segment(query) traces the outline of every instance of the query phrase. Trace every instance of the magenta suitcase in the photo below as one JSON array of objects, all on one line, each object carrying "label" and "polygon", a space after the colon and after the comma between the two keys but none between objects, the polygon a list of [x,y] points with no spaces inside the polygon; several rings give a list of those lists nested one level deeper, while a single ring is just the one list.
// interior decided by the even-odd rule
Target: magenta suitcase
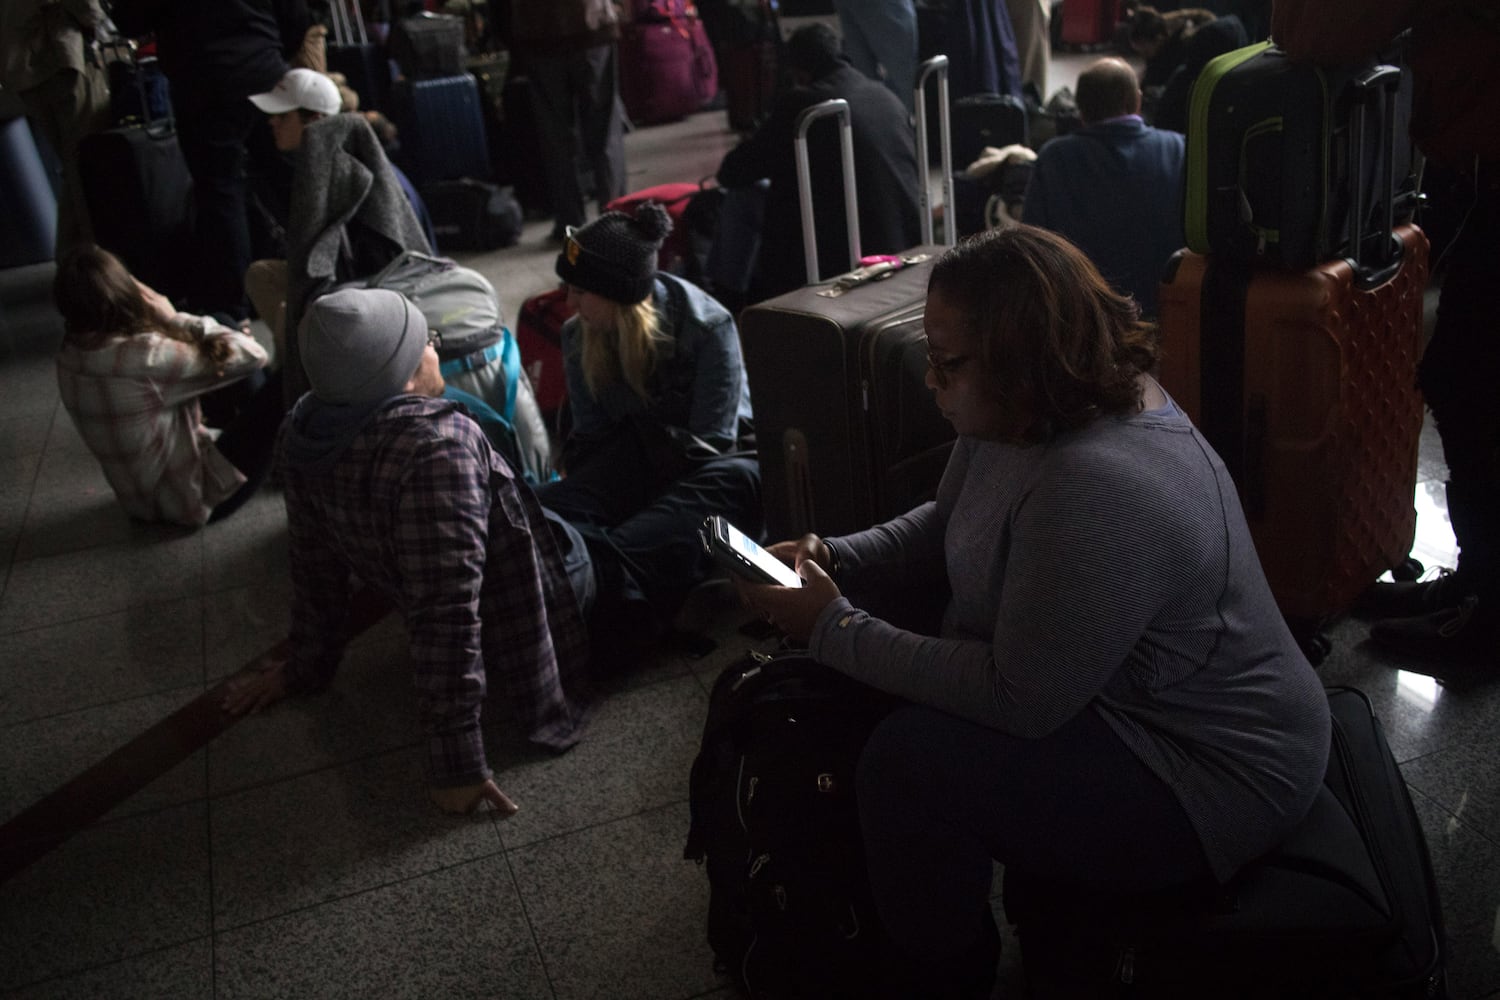
[{"label": "magenta suitcase", "polygon": [[1060,34],[1062,43],[1067,46],[1090,47],[1104,44],[1112,39],[1120,13],[1119,0],[1063,0],[1061,8],[1062,24]]},{"label": "magenta suitcase", "polygon": [[623,26],[619,46],[620,94],[630,119],[639,124],[650,124],[679,119],[695,112],[718,93],[718,71],[713,50],[700,19],[690,9],[684,13],[676,3],[662,0],[633,21]]}]

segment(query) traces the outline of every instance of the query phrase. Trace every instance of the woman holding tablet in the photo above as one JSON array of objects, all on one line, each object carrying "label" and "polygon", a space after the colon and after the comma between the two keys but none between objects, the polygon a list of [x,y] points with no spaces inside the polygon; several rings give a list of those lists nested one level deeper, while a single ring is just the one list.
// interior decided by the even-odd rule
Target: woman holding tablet
[{"label": "woman holding tablet", "polygon": [[[1307,812],[1324,775],[1331,726],[1322,686],[1283,623],[1260,568],[1233,484],[1218,457],[1149,373],[1155,353],[1151,330],[1073,246],[1044,230],[1020,226],[987,232],[945,253],[931,274],[925,320],[929,346],[928,387],[960,435],[935,501],[858,534],[827,540],[809,536],[770,547],[805,579],[802,589],[743,584],[745,597],[829,666],[912,702],[881,722],[862,753],[857,790],[872,886],[888,930],[914,956],[942,968],[987,932],[992,858],[1031,877],[1109,892],[1144,891],[1228,876],[1278,843]],[[861,610],[842,590],[925,592],[945,585],[952,592],[937,636],[906,631]]]}]

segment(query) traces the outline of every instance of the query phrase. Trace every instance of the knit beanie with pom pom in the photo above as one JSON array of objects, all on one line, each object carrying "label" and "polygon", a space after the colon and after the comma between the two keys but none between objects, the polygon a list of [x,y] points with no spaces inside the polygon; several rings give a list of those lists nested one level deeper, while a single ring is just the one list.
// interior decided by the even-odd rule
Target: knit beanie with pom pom
[{"label": "knit beanie with pom pom", "polygon": [[652,294],[657,271],[658,252],[672,227],[671,217],[661,205],[647,200],[638,206],[633,217],[617,211],[608,212],[582,227],[568,229],[563,250],[556,260],[556,272],[563,281],[616,302],[629,305],[643,301]]}]

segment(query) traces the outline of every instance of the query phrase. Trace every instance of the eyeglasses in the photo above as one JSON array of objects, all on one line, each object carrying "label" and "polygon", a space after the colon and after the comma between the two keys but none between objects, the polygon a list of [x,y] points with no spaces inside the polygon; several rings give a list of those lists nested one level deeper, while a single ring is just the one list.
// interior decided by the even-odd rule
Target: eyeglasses
[{"label": "eyeglasses", "polygon": [[951,376],[974,358],[969,355],[959,355],[944,359],[938,359],[929,349],[926,356],[927,364],[932,373],[939,388],[947,388]]},{"label": "eyeglasses", "polygon": [[435,350],[441,351],[442,346],[442,334],[436,330],[429,329],[427,344]]}]

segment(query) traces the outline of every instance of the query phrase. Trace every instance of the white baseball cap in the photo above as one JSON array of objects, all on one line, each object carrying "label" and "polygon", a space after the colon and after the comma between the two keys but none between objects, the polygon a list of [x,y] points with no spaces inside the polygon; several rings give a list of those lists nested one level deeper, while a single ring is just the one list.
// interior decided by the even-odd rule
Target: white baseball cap
[{"label": "white baseball cap", "polygon": [[249,100],[262,111],[268,114],[280,114],[298,109],[330,115],[339,113],[342,102],[337,86],[328,76],[306,68],[295,68],[288,71],[271,91],[250,96]]}]

